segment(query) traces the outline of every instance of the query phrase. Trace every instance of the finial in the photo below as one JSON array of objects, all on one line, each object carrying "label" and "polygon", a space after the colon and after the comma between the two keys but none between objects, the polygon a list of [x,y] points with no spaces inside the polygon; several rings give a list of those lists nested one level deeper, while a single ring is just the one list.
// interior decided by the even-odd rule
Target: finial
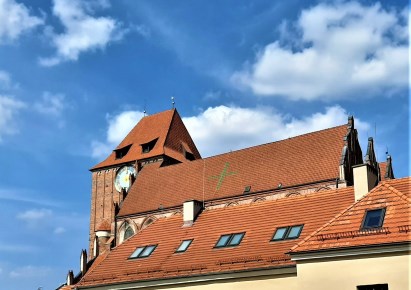
[{"label": "finial", "polygon": [[145,117],[147,113],[146,109],[147,105],[147,102],[145,98],[144,100],[144,109],[143,113]]},{"label": "finial", "polygon": [[171,97],[172,103],[172,109],[176,108],[175,107],[175,100],[173,96]]}]

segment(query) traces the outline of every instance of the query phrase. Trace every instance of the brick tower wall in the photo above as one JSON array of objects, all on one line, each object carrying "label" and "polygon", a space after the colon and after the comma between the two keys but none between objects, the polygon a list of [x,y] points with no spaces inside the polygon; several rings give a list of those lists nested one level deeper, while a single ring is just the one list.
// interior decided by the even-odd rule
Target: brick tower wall
[{"label": "brick tower wall", "polygon": [[112,168],[110,169],[102,169],[98,171],[92,172],[92,181],[91,200],[90,221],[89,244],[89,257],[93,258],[94,243],[95,231],[97,226],[106,218],[112,225],[114,221],[114,213],[113,202],[120,202],[120,195],[115,188],[114,183],[115,175],[116,177],[117,168]]}]

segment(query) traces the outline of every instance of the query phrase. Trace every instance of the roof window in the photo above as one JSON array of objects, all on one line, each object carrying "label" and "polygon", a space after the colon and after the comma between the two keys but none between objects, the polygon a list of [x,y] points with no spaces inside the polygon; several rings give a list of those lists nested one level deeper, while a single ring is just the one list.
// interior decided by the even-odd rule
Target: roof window
[{"label": "roof window", "polygon": [[115,154],[115,158],[117,159],[121,159],[122,158],[127,154],[129,150],[132,145],[131,143],[130,145],[128,145],[124,147],[117,149],[114,150]]},{"label": "roof window", "polygon": [[142,144],[141,143],[142,149],[142,153],[147,153],[151,151],[154,147],[158,139],[159,138],[156,138],[149,142]]},{"label": "roof window", "polygon": [[303,227],[303,225],[295,225],[293,226],[281,227],[277,228],[277,229],[272,238],[271,241],[276,241],[288,239],[295,239],[299,237],[302,231]]},{"label": "roof window", "polygon": [[370,210],[366,210],[361,229],[365,229],[376,228],[382,227],[385,215],[385,212],[386,208],[379,208],[381,209]]},{"label": "roof window", "polygon": [[129,259],[132,259],[149,257],[153,252],[157,246],[158,245],[150,245],[146,246],[139,247],[130,255]]},{"label": "roof window", "polygon": [[217,242],[215,246],[217,248],[223,247],[227,247],[236,246],[240,244],[245,234],[244,232],[242,233],[226,234],[221,236]]},{"label": "roof window", "polygon": [[193,240],[194,239],[189,239],[191,240],[183,240],[178,248],[177,247],[176,253],[178,253],[185,252],[191,244]]}]

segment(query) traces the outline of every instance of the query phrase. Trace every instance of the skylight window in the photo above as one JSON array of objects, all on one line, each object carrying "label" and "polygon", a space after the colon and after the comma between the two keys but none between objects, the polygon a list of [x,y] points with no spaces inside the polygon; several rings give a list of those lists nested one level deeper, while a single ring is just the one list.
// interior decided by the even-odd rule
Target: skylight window
[{"label": "skylight window", "polygon": [[176,252],[185,252],[191,244],[193,240],[194,239],[189,239],[191,240],[184,240],[177,249]]},{"label": "skylight window", "polygon": [[273,236],[271,240],[274,241],[276,241],[288,239],[295,239],[299,237],[302,231],[303,227],[303,225],[293,225],[295,226],[290,226],[277,228],[277,229]]},{"label": "skylight window", "polygon": [[385,212],[386,208],[380,208],[382,209],[368,210],[366,211],[362,226],[362,230],[363,229],[377,228],[382,227],[385,215]]},{"label": "skylight window", "polygon": [[130,255],[129,259],[132,259],[149,257],[153,252],[157,246],[158,245],[150,245],[146,246],[139,247]]},{"label": "skylight window", "polygon": [[238,233],[222,235],[217,242],[215,246],[217,248],[223,247],[227,247],[236,246],[240,244],[245,234],[244,232],[242,233]]}]

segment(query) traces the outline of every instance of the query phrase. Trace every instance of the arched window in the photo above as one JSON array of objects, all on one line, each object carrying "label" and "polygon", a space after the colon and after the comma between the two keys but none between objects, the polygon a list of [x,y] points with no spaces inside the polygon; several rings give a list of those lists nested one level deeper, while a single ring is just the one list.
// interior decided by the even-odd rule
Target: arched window
[{"label": "arched window", "polygon": [[125,240],[129,238],[134,235],[134,231],[130,225],[128,225],[127,224],[126,229],[124,233],[123,240]]}]

